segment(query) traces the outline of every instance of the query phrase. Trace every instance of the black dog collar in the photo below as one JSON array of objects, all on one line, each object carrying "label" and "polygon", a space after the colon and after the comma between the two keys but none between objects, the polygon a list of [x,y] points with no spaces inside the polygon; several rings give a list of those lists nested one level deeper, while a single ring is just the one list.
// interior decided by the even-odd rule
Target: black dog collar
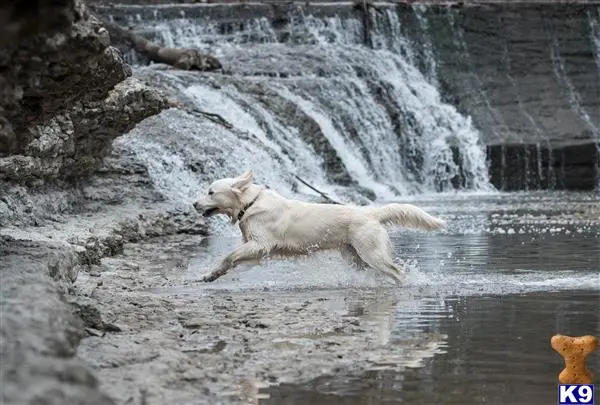
[{"label": "black dog collar", "polygon": [[262,190],[261,190],[249,204],[248,204],[238,213],[237,220],[240,221],[245,214],[248,209],[256,202],[259,197]]}]

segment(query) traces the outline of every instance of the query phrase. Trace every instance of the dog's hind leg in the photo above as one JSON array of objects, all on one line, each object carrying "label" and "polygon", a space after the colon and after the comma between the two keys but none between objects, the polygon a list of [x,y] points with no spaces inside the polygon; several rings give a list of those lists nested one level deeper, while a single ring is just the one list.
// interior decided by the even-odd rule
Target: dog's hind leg
[{"label": "dog's hind leg", "polygon": [[363,270],[367,268],[368,264],[363,261],[358,254],[353,246],[348,244],[349,245],[343,245],[340,249],[341,257],[359,270]]},{"label": "dog's hind leg", "polygon": [[255,263],[268,254],[268,250],[261,246],[256,241],[248,241],[248,242],[237,248],[224,258],[216,269],[206,276],[202,277],[202,281],[211,282],[226,274],[230,269],[242,263],[246,263],[251,262]]},{"label": "dog's hind leg", "polygon": [[371,267],[382,272],[392,278],[396,283],[400,283],[404,279],[402,270],[393,262],[391,251],[391,245],[387,233],[383,227],[378,224],[367,224],[357,229],[350,242],[360,258]]}]

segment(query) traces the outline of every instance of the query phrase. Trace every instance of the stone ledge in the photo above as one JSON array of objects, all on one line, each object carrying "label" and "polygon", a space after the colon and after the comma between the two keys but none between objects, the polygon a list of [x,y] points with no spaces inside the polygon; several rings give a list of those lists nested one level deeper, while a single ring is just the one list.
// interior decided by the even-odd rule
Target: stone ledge
[{"label": "stone ledge", "polygon": [[32,139],[22,154],[14,155],[4,158],[0,157],[0,178],[22,183],[38,179],[57,177],[66,177],[84,174],[100,166],[105,155],[109,153],[113,139],[129,131],[139,122],[148,117],[156,114],[167,107],[167,99],[157,90],[149,87],[134,78],[130,77],[116,85],[102,101],[75,102],[72,107],[37,126],[29,129]]}]

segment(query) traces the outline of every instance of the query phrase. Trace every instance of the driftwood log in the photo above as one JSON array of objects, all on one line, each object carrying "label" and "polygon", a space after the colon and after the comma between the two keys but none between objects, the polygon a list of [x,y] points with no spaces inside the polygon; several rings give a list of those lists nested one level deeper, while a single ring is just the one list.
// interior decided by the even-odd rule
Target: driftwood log
[{"label": "driftwood log", "polygon": [[112,36],[117,38],[133,48],[137,52],[154,62],[167,64],[183,70],[212,71],[223,68],[221,64],[217,58],[202,53],[197,50],[188,48],[168,48],[157,45],[136,34],[131,30],[109,21],[96,15]]}]

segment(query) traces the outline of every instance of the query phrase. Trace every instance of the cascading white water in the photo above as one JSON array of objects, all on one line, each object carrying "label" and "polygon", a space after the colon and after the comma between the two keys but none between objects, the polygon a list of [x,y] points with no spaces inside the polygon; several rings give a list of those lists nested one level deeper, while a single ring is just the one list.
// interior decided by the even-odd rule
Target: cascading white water
[{"label": "cascading white water", "polygon": [[[166,81],[172,81],[180,94],[201,110],[224,117],[234,128],[233,133],[246,133],[250,139],[241,139],[232,133],[211,137],[211,145],[203,135],[197,134],[198,151],[206,160],[227,159],[216,155],[232,148],[220,145],[225,142],[252,143],[252,147],[235,147],[234,164],[242,170],[241,163],[252,166],[267,182],[278,176],[296,174],[332,195],[339,196],[342,185],[372,191],[377,199],[390,200],[397,196],[450,190],[457,187],[473,190],[489,189],[485,152],[479,141],[479,134],[469,118],[462,115],[452,106],[442,102],[432,66],[425,75],[413,64],[411,43],[401,34],[397,15],[391,10],[376,18],[371,35],[373,49],[362,45],[361,23],[354,19],[295,16],[284,30],[288,38],[284,41],[266,19],[254,20],[241,31],[225,35],[219,34],[214,24],[184,19],[158,22],[156,26],[161,42],[168,46],[200,48],[220,58],[232,75],[191,76],[173,71],[156,72]],[[164,177],[156,182],[171,187],[176,183]],[[169,151],[175,157],[186,153],[170,146]],[[214,175],[233,175],[233,168],[224,169]],[[294,182],[274,184],[291,190]],[[161,155],[157,150],[144,147],[148,154]]]}]

